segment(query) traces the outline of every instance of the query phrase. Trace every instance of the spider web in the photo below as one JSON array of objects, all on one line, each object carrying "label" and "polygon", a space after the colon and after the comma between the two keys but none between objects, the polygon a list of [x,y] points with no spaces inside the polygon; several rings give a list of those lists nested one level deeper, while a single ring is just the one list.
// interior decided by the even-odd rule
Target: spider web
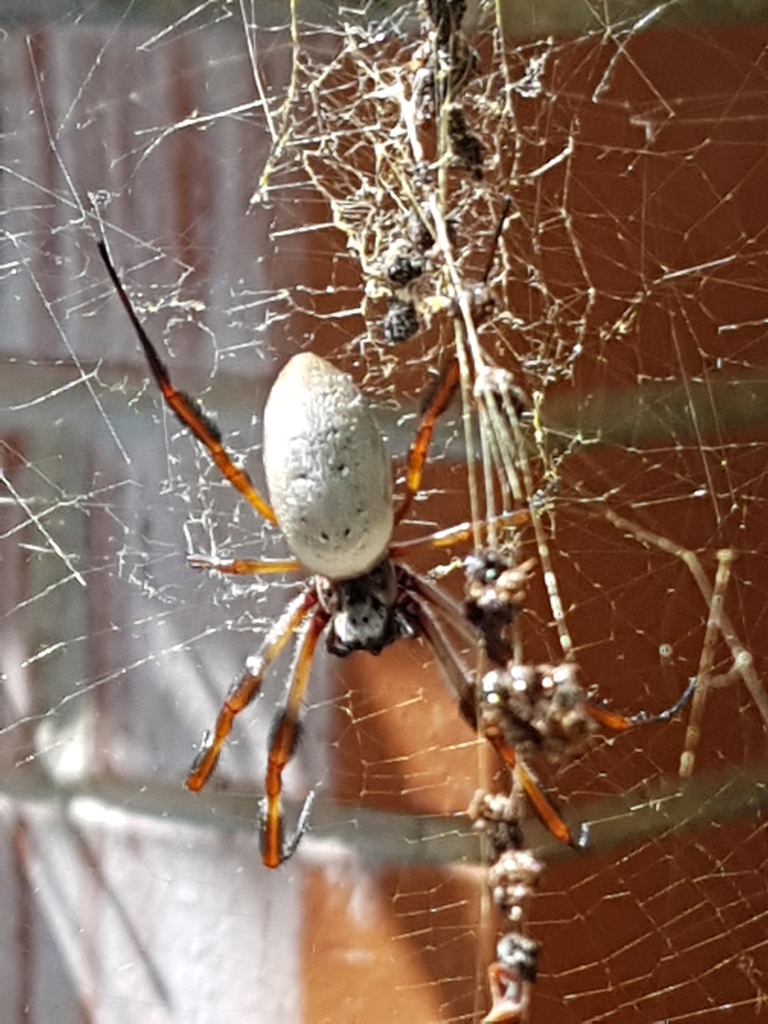
[{"label": "spider web", "polygon": [[[241,716],[215,779],[195,797],[181,789],[195,746],[264,630],[297,588],[291,577],[232,583],[193,572],[185,555],[285,555],[279,534],[254,519],[160,402],[94,248],[101,236],[177,384],[200,398],[263,491],[260,412],[279,365],[303,348],[327,355],[367,389],[401,474],[421,402],[450,351],[474,362],[461,396],[439,424],[420,494],[398,540],[533,504],[535,521],[519,530],[514,554],[537,565],[515,638],[523,664],[577,662],[583,686],[623,714],[666,709],[696,676],[694,704],[674,721],[610,738],[561,766],[532,765],[569,824],[592,827],[587,851],[560,850],[530,815],[524,836],[546,865],[524,925],[542,949],[530,1021],[750,1019],[766,1001],[766,578],[766,29],[760,4],[742,21],[729,6],[686,3],[574,5],[471,4],[463,29],[478,57],[460,91],[467,129],[483,146],[482,176],[446,155],[430,176],[411,99],[422,65],[419,15],[410,7],[220,3],[4,5],[2,38],[0,471],[2,860],[1,983],[12,1016],[43,1020],[480,1021],[491,1006],[486,973],[504,924],[490,901],[480,849],[463,814],[477,788],[502,790],[506,777],[460,719],[424,644],[400,642],[376,658],[316,659],[302,745],[285,778],[289,821],[316,788],[310,829],[293,860],[274,873],[262,867],[256,825],[272,711],[285,692],[288,663],[279,662],[254,706]],[[407,239],[414,210],[425,209],[453,240],[454,263],[431,254],[412,293],[421,330],[404,342],[387,340],[383,324],[396,296],[385,269]],[[494,312],[466,339],[454,306],[462,287],[480,281],[490,258]],[[467,551],[417,549],[408,563],[425,572]],[[500,399],[508,382],[525,397],[519,428]],[[438,582],[460,598],[459,569]],[[492,250],[506,195],[513,203]]]}]

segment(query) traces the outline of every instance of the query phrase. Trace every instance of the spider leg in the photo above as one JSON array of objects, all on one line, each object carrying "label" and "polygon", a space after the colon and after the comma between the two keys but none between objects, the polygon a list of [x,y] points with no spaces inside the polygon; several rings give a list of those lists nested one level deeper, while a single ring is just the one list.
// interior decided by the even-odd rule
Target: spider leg
[{"label": "spider leg", "polygon": [[187,556],[187,564],[192,568],[233,575],[280,574],[303,570],[301,565],[296,559],[278,560],[221,560],[204,556]]},{"label": "spider leg", "polygon": [[[409,609],[409,615],[432,648],[436,662],[457,702],[462,716],[475,731],[479,727],[477,702],[474,688],[467,679],[463,668],[431,615],[420,602],[415,599]],[[576,840],[568,826],[545,795],[534,777],[516,756],[513,748],[507,744],[498,729],[483,728],[484,735],[510,770],[528,798],[542,822],[551,834],[560,841],[575,848],[580,848],[585,841],[581,836]]]},{"label": "spider leg", "polygon": [[398,564],[399,571],[404,575],[405,584],[410,592],[417,594],[427,605],[441,613],[453,629],[467,641],[471,644],[478,644],[478,632],[467,619],[460,606],[438,588],[409,570],[406,566]]},{"label": "spider leg", "polygon": [[204,786],[216,765],[222,749],[231,731],[235,717],[254,699],[259,690],[265,674],[273,660],[277,657],[289,639],[310,611],[318,604],[316,589],[312,587],[299,595],[289,604],[280,618],[273,623],[256,655],[248,661],[248,669],[241,679],[233,686],[220,710],[213,733],[204,737],[203,745],[190,770],[186,782],[188,788],[196,792]]},{"label": "spider leg", "polygon": [[469,681],[463,668],[432,615],[415,594],[406,609],[407,620],[414,626],[417,633],[426,639],[432,650],[437,665],[449,690],[456,701],[462,716],[473,730],[477,730],[477,706],[475,690]]},{"label": "spider leg", "polygon": [[98,241],[98,249],[112,283],[115,288],[138,337],[151,372],[166,402],[178,418],[208,450],[215,464],[225,478],[244,496],[257,512],[274,525],[276,518],[274,512],[255,489],[247,473],[236,465],[223,445],[218,428],[193,399],[173,386],[169,373],[143,327],[119,278],[103,241]]},{"label": "spider leg", "polygon": [[[407,551],[416,547],[425,546],[438,549],[447,548],[466,541],[473,540],[475,533],[475,528],[473,522],[467,521],[453,527],[447,528],[424,536],[411,539],[392,545],[389,550],[390,557],[397,558],[407,553]],[[531,517],[530,512],[525,509],[519,509],[485,521],[481,525],[482,529],[487,530],[492,527],[500,527],[516,529],[528,523]]]},{"label": "spider leg", "polygon": [[514,749],[505,742],[501,734],[496,731],[486,730],[485,735],[499,755],[502,761],[509,767],[540,819],[552,836],[561,842],[575,848],[580,848],[583,844],[583,840],[576,841],[570,829],[541,789],[536,779],[516,755]]},{"label": "spider leg", "polygon": [[263,839],[262,858],[265,866],[275,868],[292,854],[306,825],[308,810],[306,802],[296,835],[284,845],[283,839],[281,797],[282,791],[282,773],[295,751],[299,736],[299,714],[309,678],[312,661],[317,644],[330,618],[328,612],[318,609],[312,617],[299,646],[292,672],[292,678],[285,708],[277,715],[274,723],[269,751],[265,788],[266,796],[266,810],[263,825]]},{"label": "spider leg", "polygon": [[450,360],[442,373],[435,390],[422,414],[416,436],[410,448],[406,476],[406,492],[395,516],[395,522],[399,523],[407,513],[413,500],[419,489],[427,454],[436,422],[449,403],[459,384],[460,372],[458,360],[454,358]]},{"label": "spider leg", "polygon": [[694,676],[689,682],[686,688],[676,702],[669,708],[656,714],[650,714],[642,712],[632,716],[625,716],[602,707],[588,703],[584,705],[586,712],[602,726],[612,731],[619,732],[628,730],[637,726],[666,722],[675,717],[692,698],[696,685],[696,680]]},{"label": "spider leg", "polygon": [[[406,489],[404,497],[395,515],[395,524],[399,523],[406,515],[420,486],[424,466],[436,422],[450,402],[460,382],[460,365],[457,358],[453,356],[443,368],[434,391],[430,396],[421,417],[416,436],[410,448],[406,476]],[[504,224],[512,204],[512,197],[506,197],[494,236],[484,276],[480,286],[483,290],[492,269]]]}]

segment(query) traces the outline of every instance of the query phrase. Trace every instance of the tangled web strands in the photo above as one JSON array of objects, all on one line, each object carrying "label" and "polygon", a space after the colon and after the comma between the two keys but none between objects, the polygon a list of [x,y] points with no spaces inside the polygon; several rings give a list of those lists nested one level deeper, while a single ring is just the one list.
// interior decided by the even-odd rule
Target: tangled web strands
[{"label": "tangled web strands", "polygon": [[[524,840],[547,865],[525,910],[526,931],[542,947],[531,1020],[702,1019],[729,1006],[749,1015],[765,1001],[766,840],[760,817],[765,761],[765,236],[765,30],[761,22],[722,24],[729,11],[684,3],[626,7],[583,25],[509,23],[507,5],[469,5],[452,59],[463,122],[439,113],[431,130],[413,107],[414,86],[431,63],[419,9],[347,11],[331,24],[326,6],[206,3],[150,21],[139,5],[87,24],[66,2],[48,24],[3,24],[2,271],[0,544],[4,894],[4,993],[42,1019],[74,1017],[86,1003],[100,1019],[148,1019],[147,1007],[191,1020],[204,1002],[229,1020],[284,1019],[481,1020],[489,1009],[487,970],[505,922],[496,917],[464,811],[478,788],[500,792],[503,784],[415,643],[316,666],[286,811],[294,820],[306,792],[318,785],[311,831],[284,870],[262,871],[255,828],[271,710],[281,698],[281,669],[226,753],[208,792],[189,800],[180,789],[198,736],[292,590],[288,577],[219,581],[188,569],[183,557],[284,558],[278,536],[243,507],[159,403],[94,251],[97,233],[109,238],[127,288],[175,380],[215,413],[226,441],[259,483],[261,411],[275,373],[295,352],[311,348],[351,374],[371,398],[394,455],[404,456],[426,388],[450,351],[463,357],[462,394],[438,427],[420,499],[410,509],[406,537],[526,508],[514,559],[534,566],[511,638],[526,666],[560,665],[569,651],[584,692],[629,716],[670,707],[693,676],[698,690],[681,719],[614,738],[556,766],[531,756],[532,766],[569,825],[591,824],[591,850],[559,857],[529,816]],[[490,258],[491,313],[465,316],[462,289],[483,281]],[[450,563],[449,549],[407,556],[416,571]],[[419,242],[412,214],[422,208],[435,243]],[[409,281],[402,261],[420,244],[423,269]],[[463,600],[461,571],[436,582]],[[513,200],[495,250],[493,242],[507,195]],[[470,136],[482,147],[481,168],[474,167]]]}]

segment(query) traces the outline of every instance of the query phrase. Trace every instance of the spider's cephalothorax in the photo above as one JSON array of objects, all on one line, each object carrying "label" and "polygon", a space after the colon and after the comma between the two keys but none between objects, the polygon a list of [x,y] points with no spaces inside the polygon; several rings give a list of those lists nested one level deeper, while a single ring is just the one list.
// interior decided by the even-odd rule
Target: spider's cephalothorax
[{"label": "spider's cephalothorax", "polygon": [[330,619],[326,634],[326,647],[330,653],[343,657],[357,650],[377,654],[401,636],[414,636],[414,631],[398,604],[400,593],[396,565],[387,557],[365,575],[345,581],[333,581],[321,576],[314,578],[320,604],[329,614]]}]

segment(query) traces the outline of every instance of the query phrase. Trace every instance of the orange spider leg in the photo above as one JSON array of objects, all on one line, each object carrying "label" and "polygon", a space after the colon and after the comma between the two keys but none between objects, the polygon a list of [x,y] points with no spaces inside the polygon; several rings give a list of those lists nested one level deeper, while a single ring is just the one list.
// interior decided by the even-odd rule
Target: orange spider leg
[{"label": "orange spider leg", "polygon": [[235,465],[232,458],[223,446],[218,427],[206,415],[195,400],[173,386],[169,373],[143,327],[125,291],[109,256],[104,241],[99,241],[98,249],[113,284],[139,339],[151,372],[166,402],[178,418],[209,451],[214,462],[224,477],[245,497],[255,510],[271,523],[276,524],[276,515],[255,489],[247,473]]},{"label": "orange spider leg", "polygon": [[[389,550],[390,557],[396,558],[404,554],[410,549],[423,545],[439,549],[445,548],[474,539],[474,528],[472,523],[468,521],[424,536],[404,541],[391,546]],[[530,512],[525,509],[519,509],[499,516],[483,522],[482,528],[487,531],[493,526],[517,529],[530,521]]]},{"label": "orange spider leg", "polygon": [[585,704],[584,708],[587,714],[602,726],[607,729],[616,732],[621,732],[632,728],[637,724],[627,717],[615,712],[590,704]]},{"label": "orange spider leg", "polygon": [[435,391],[422,415],[416,436],[410,448],[406,476],[406,492],[395,516],[395,522],[399,523],[407,513],[420,486],[424,465],[436,422],[449,403],[459,384],[460,370],[458,361],[454,358],[450,361],[439,379]]},{"label": "orange spider leg", "polygon": [[689,681],[688,685],[676,702],[669,708],[656,714],[649,714],[641,712],[633,716],[625,716],[602,707],[588,703],[584,705],[586,712],[601,725],[612,731],[619,732],[628,730],[637,726],[666,722],[674,718],[691,699],[695,690],[696,682],[695,676]]},{"label": "orange spider leg", "polygon": [[[410,611],[410,616],[415,619],[422,633],[432,648],[436,662],[457,702],[462,716],[474,730],[478,729],[475,692],[468,682],[455,655],[429,611],[419,602],[415,602]],[[516,757],[514,749],[507,745],[501,735],[494,728],[486,728],[483,733],[500,757],[513,773],[545,826],[556,839],[575,848],[581,846],[573,837],[572,832],[546,797],[533,776]]]},{"label": "orange spider leg", "polygon": [[485,735],[499,755],[501,759],[510,769],[531,803],[542,822],[553,837],[567,845],[577,848],[580,844],[576,842],[570,829],[545,795],[534,777],[516,756],[514,749],[506,744],[500,734],[489,730]]},{"label": "orange spider leg", "polygon": [[318,610],[312,618],[299,647],[295,662],[286,706],[276,718],[270,743],[265,787],[266,797],[266,813],[263,825],[263,840],[262,859],[266,867],[274,868],[291,855],[301,834],[301,826],[296,837],[286,848],[283,841],[281,798],[282,790],[282,773],[294,753],[299,735],[299,716],[309,677],[312,661],[317,644],[330,618],[327,612]]},{"label": "orange spider leg", "polygon": [[186,563],[191,567],[223,574],[240,575],[263,574],[278,574],[299,571],[303,568],[296,559],[278,560],[222,560],[201,556],[189,556]]},{"label": "orange spider leg", "polygon": [[289,604],[279,619],[275,621],[269,630],[256,656],[248,661],[249,670],[232,688],[219,712],[214,732],[205,737],[202,747],[191,768],[186,781],[187,788],[198,792],[205,784],[215,767],[223,747],[231,731],[235,717],[254,699],[260,688],[264,676],[270,665],[279,654],[302,621],[317,604],[318,600],[316,590],[312,588],[302,593]]}]

